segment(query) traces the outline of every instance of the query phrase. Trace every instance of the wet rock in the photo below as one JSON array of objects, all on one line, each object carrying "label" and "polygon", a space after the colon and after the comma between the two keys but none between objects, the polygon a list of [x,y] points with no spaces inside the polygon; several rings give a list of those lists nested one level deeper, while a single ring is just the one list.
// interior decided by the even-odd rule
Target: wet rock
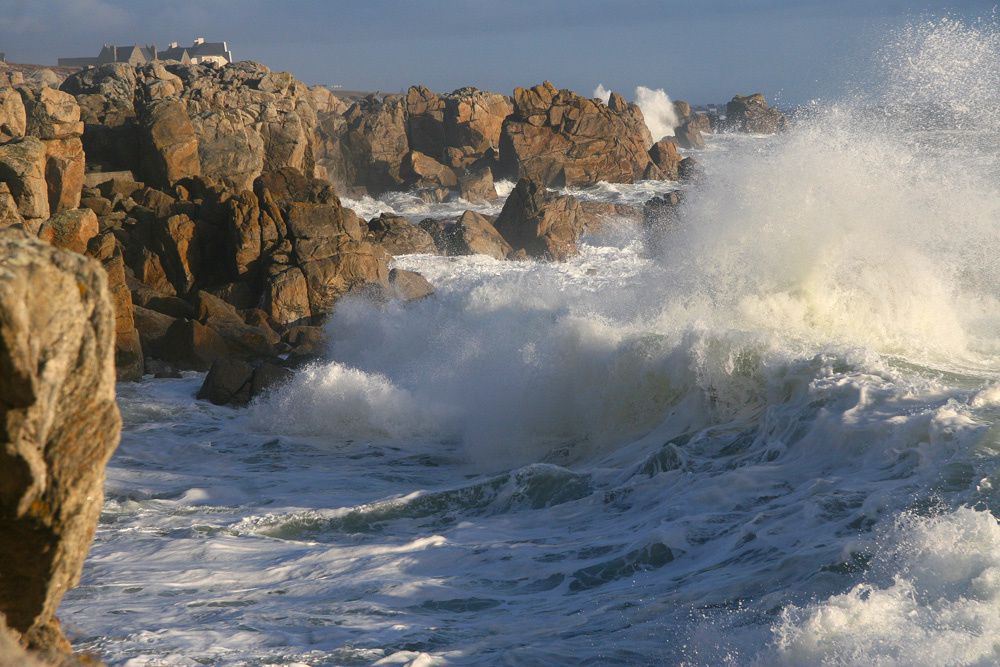
[{"label": "wet rock", "polygon": [[698,128],[690,123],[686,123],[675,128],[675,139],[677,144],[681,147],[687,149],[701,149],[705,147],[705,143],[700,131]]},{"label": "wet rock", "polygon": [[542,185],[529,179],[521,179],[509,196],[495,224],[496,228],[516,253],[523,250],[527,256],[562,261],[577,253],[576,242],[583,222],[578,219],[580,211],[579,204],[574,197],[550,195]]},{"label": "wet rock", "polygon": [[404,301],[413,301],[422,299],[433,295],[434,289],[430,282],[425,279],[420,273],[398,269],[392,269],[389,273],[389,294],[392,298]]},{"label": "wet rock", "polygon": [[481,214],[471,211],[465,211],[455,224],[448,228],[447,235],[447,255],[465,255],[482,254],[498,259],[505,259],[512,251],[511,245],[507,242],[491,221]]},{"label": "wet rock", "polygon": [[254,369],[252,365],[239,359],[226,358],[214,361],[197,395],[197,399],[208,400],[217,405],[246,405],[250,400],[250,387]]},{"label": "wet rock", "polygon": [[469,172],[459,179],[459,185],[460,197],[469,203],[492,203],[498,199],[492,172],[489,168],[483,167]]},{"label": "wet rock", "polygon": [[5,427],[0,434],[0,561],[4,570],[0,582],[0,612],[26,645],[55,655],[69,653],[70,647],[53,616],[64,593],[78,581],[103,502],[104,467],[118,443],[121,422],[114,396],[114,315],[104,270],[93,260],[8,231],[0,233],[0,339],[0,401],[5,417]]},{"label": "wet rock", "polygon": [[431,236],[418,226],[414,225],[405,217],[384,213],[368,222],[368,233],[372,241],[378,243],[389,253],[393,255],[418,254],[436,254],[437,248]]},{"label": "wet rock", "polygon": [[657,142],[650,148],[649,153],[650,157],[653,162],[659,169],[663,178],[671,180],[677,180],[679,167],[682,158],[677,149],[677,141],[673,138],[667,137]]},{"label": "wet rock", "polygon": [[[207,371],[213,362],[230,357],[232,353],[225,339],[216,330],[197,321],[176,319],[172,322],[159,340],[149,346],[151,353],[181,370]],[[145,337],[142,344],[147,347]],[[141,336],[144,329],[139,328]]]}]

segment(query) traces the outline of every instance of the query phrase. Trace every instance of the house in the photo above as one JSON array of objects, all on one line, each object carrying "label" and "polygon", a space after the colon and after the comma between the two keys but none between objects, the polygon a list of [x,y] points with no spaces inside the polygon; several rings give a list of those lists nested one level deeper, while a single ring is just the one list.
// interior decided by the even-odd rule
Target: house
[{"label": "house", "polygon": [[104,45],[97,57],[58,58],[58,65],[65,67],[87,67],[110,63],[127,63],[133,65],[140,65],[160,60],[177,61],[186,64],[213,63],[225,65],[234,61],[226,42],[206,42],[204,38],[198,37],[189,47],[180,47],[177,42],[172,42],[165,51],[157,51],[155,45],[141,46],[137,45],[125,46]]},{"label": "house", "polygon": [[176,42],[171,43],[167,50],[158,53],[158,59],[163,60],[172,60],[187,64],[196,64],[213,62],[220,65],[225,65],[233,62],[233,56],[226,42],[206,42],[204,38],[200,37],[195,39],[192,45],[187,47],[182,47]]},{"label": "house", "polygon": [[149,45],[142,47],[136,45],[120,46],[105,44],[96,58],[81,57],[71,58],[58,58],[58,65],[64,67],[83,67],[94,66],[109,63],[127,63],[133,65],[145,64],[156,60],[156,45]]}]

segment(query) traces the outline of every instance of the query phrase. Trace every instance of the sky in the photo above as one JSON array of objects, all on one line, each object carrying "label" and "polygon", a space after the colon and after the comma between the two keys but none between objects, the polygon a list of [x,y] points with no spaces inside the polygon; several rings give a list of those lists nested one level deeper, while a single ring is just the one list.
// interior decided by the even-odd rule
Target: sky
[{"label": "sky", "polygon": [[508,93],[516,86],[530,86],[545,80],[589,95],[599,83],[628,95],[638,85],[666,89],[673,98],[699,103],[723,102],[738,93],[760,92],[787,105],[834,97],[866,75],[870,63],[904,24],[946,14],[964,18],[991,17],[1000,0],[958,0],[951,2],[880,0],[525,0],[129,0],[0,0],[0,48],[11,62],[55,64],[58,57],[96,55],[104,43],[153,43],[161,49],[174,40],[188,45],[195,37],[228,42],[236,58],[260,61],[273,69],[287,70],[310,84],[340,85],[347,89],[397,92],[417,83],[444,92],[466,85]]}]

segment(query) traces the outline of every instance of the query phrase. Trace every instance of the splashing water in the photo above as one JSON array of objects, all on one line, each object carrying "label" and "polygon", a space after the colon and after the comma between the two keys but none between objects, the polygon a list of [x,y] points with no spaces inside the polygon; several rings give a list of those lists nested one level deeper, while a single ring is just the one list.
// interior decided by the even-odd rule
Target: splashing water
[{"label": "splashing water", "polygon": [[[109,470],[108,503],[81,588],[69,595],[62,611],[80,642],[118,665],[169,662],[247,664],[478,664],[984,665],[1000,663],[1000,528],[994,515],[1000,508],[1000,142],[995,121],[1000,89],[990,83],[1000,50],[995,27],[946,19],[912,26],[886,48],[893,62],[878,93],[803,109],[785,135],[770,138],[719,136],[701,156],[707,178],[687,193],[678,221],[666,221],[655,245],[623,223],[607,235],[584,238],[579,256],[565,263],[500,262],[484,257],[397,256],[396,266],[422,272],[438,288],[435,297],[406,305],[343,300],[328,325],[329,354],[243,414],[192,401],[200,378],[149,382],[122,390],[127,433]],[[640,203],[652,185],[602,185],[576,195]],[[399,197],[362,202],[371,209],[422,216],[426,205]]]}]

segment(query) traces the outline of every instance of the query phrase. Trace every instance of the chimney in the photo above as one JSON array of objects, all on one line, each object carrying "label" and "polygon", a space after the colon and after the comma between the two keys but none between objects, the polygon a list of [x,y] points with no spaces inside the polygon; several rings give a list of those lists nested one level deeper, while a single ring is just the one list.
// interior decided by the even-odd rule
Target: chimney
[{"label": "chimney", "polygon": [[197,46],[203,44],[206,40],[202,37],[197,37],[194,41],[194,45]]}]

